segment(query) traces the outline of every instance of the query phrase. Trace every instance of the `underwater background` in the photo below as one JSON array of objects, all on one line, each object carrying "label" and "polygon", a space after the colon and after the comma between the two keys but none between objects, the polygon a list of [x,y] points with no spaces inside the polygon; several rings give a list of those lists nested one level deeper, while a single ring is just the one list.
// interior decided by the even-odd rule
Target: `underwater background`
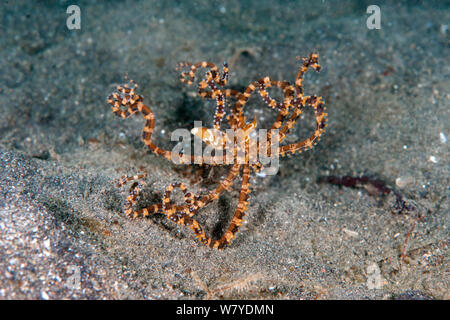
[{"label": "underwater background", "polygon": [[[5,299],[254,299],[448,299],[449,153],[449,108],[450,68],[449,41],[450,1],[126,1],[23,1],[1,1],[0,17],[0,298]],[[294,82],[302,58],[317,51],[322,72],[309,72],[303,81],[305,94],[323,96],[328,117],[326,133],[312,150],[281,159],[277,175],[251,175],[251,197],[243,227],[229,247],[217,252],[200,244],[188,228],[169,222],[162,213],[146,219],[127,219],[121,209],[129,189],[113,186],[122,175],[147,171],[146,184],[138,205],[159,203],[167,185],[181,180],[196,192],[213,187],[227,171],[175,165],[149,151],[141,140],[144,121],[139,116],[121,120],[112,113],[106,98],[127,75],[139,84],[139,91],[156,116],[154,142],[170,149],[170,132],[178,128],[192,128],[196,119],[212,124],[214,101],[199,98],[196,87],[182,83],[176,65],[180,62],[211,61],[220,67],[227,60],[230,70],[229,87],[242,90],[252,81],[265,77]],[[219,235],[232,218],[239,194],[237,186],[199,214],[208,234]],[[262,127],[273,122],[276,115],[256,97],[248,101],[248,120],[256,114]],[[288,139],[293,142],[309,135],[314,128],[313,112],[305,112]],[[353,177],[357,188],[333,185],[327,177]],[[372,184],[358,181],[362,176],[381,183],[396,191],[384,195]],[[79,9],[79,21],[73,18],[77,11],[67,10],[73,4]]]}]

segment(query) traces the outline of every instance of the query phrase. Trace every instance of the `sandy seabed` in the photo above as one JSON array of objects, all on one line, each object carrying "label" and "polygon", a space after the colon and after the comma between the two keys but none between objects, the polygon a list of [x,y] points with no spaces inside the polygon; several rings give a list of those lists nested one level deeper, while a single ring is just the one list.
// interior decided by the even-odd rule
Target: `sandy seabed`
[{"label": "sandy seabed", "polygon": [[[381,29],[368,30],[365,1],[275,1],[217,2],[205,0],[179,3],[152,1],[78,1],[82,16],[80,30],[67,30],[66,23],[68,2],[11,1],[0,6],[0,153],[0,298],[7,299],[340,299],[448,299],[449,151],[449,36],[450,7],[441,1],[380,1]],[[315,149],[281,160],[277,176],[251,176],[252,193],[245,224],[231,245],[220,252],[200,245],[189,229],[169,222],[161,213],[147,219],[128,220],[121,211],[128,188],[116,189],[113,183],[124,174],[137,174],[143,167],[148,174],[139,205],[158,203],[168,184],[178,180],[192,186],[194,192],[211,187],[226,171],[205,169],[198,171],[207,178],[202,182],[192,183],[197,174],[150,153],[140,139],[144,121],[139,116],[124,120],[115,117],[105,99],[126,74],[135,79],[156,117],[155,142],[167,148],[173,144],[168,133],[177,128],[192,128],[194,120],[212,121],[213,101],[201,101],[194,87],[180,83],[176,62],[209,60],[220,66],[225,59],[230,63],[230,87],[240,90],[263,76],[294,82],[299,62],[296,57],[307,56],[311,51],[320,53],[321,73],[309,72],[305,79],[305,93],[323,96],[328,115],[328,129]],[[355,189],[317,183],[319,176],[369,175],[382,180],[417,208],[413,211],[395,215],[395,196],[372,196],[365,188]],[[239,191],[237,186],[199,214],[208,233],[219,234],[232,218]],[[255,97],[250,100],[247,112],[250,120],[255,113],[263,127],[276,116]],[[313,127],[313,117],[307,113],[290,135],[292,142],[307,136]]]}]

